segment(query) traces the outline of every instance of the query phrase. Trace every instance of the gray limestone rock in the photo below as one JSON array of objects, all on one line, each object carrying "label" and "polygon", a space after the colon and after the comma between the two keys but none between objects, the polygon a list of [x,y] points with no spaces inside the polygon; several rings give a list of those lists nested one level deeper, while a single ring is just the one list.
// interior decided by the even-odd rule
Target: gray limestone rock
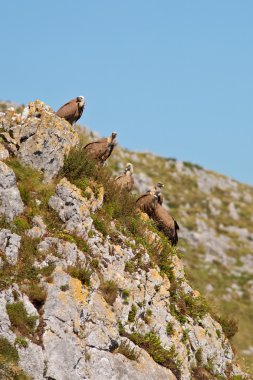
[{"label": "gray limestone rock", "polygon": [[9,264],[15,265],[17,263],[19,250],[21,241],[21,237],[7,229],[0,229],[0,251],[1,251],[5,254],[6,260],[7,260]]},{"label": "gray limestone rock", "polygon": [[5,132],[1,134],[6,143],[7,148],[13,153],[18,156],[23,163],[43,172],[45,180],[49,180],[57,174],[63,165],[65,156],[69,153],[70,149],[78,144],[78,135],[74,128],[65,120],[58,117],[50,107],[46,106],[43,102],[38,100],[30,103],[24,110],[22,116],[15,113],[15,110],[8,110],[4,119],[2,122]]},{"label": "gray limestone rock", "polygon": [[23,212],[24,206],[16,182],[16,178],[13,170],[9,168],[6,164],[0,161],[0,215],[5,216],[8,221],[12,221],[15,217]]}]

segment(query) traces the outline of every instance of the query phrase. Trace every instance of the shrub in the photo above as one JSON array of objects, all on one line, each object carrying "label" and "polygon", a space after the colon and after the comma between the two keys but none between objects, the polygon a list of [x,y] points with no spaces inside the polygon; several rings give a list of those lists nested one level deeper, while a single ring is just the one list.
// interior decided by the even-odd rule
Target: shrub
[{"label": "shrub", "polygon": [[78,266],[76,267],[68,267],[67,272],[69,275],[80,280],[83,285],[85,285],[89,286],[90,284],[90,279],[92,272],[87,268]]},{"label": "shrub", "polygon": [[101,232],[104,237],[108,236],[110,232],[110,230],[108,224],[103,220],[103,216],[101,212],[99,212],[93,215],[92,216],[94,227],[95,227],[97,231]]},{"label": "shrub", "polygon": [[65,292],[65,291],[69,290],[69,286],[70,285],[66,284],[64,285],[63,285],[60,287],[61,291]]},{"label": "shrub", "polygon": [[168,322],[166,328],[166,332],[168,336],[173,335],[175,331],[174,330],[173,324],[172,322]]},{"label": "shrub", "polygon": [[1,357],[0,361],[12,362],[17,363],[19,358],[17,350],[8,340],[2,337],[0,337],[0,357]]},{"label": "shrub", "polygon": [[123,289],[122,288],[121,293],[123,299],[127,299],[128,298],[130,294],[129,290],[125,289]]},{"label": "shrub", "polygon": [[133,322],[134,322],[137,312],[137,308],[136,305],[132,304],[131,310],[129,311],[128,320],[128,321],[132,323]]},{"label": "shrub", "polygon": [[127,337],[131,340],[137,345],[148,352],[151,357],[159,364],[169,369],[173,372],[177,379],[180,379],[181,375],[180,367],[179,363],[176,359],[175,349],[173,346],[170,350],[164,349],[161,345],[160,339],[155,333],[151,332],[144,335],[137,333],[127,334]]},{"label": "shrub", "polygon": [[227,338],[230,339],[237,333],[239,328],[238,326],[238,322],[235,318],[231,317],[225,317],[215,316],[215,318],[217,321],[217,322],[221,324],[222,328],[223,331]]},{"label": "shrub", "polygon": [[150,323],[152,314],[152,310],[151,309],[147,309],[144,314],[143,316],[143,320],[148,324]]},{"label": "shrub", "polygon": [[124,340],[114,352],[115,353],[119,353],[123,355],[127,358],[131,360],[137,360],[139,355],[137,353],[135,348],[131,348],[131,346],[129,342],[125,341]]},{"label": "shrub", "polygon": [[117,297],[118,291],[118,286],[114,281],[110,280],[106,281],[101,283],[103,284],[100,285],[100,289],[106,302],[111,305],[113,305]]},{"label": "shrub", "polygon": [[20,347],[26,348],[28,347],[28,343],[26,339],[22,337],[17,337],[15,340],[15,345],[19,346]]},{"label": "shrub", "polygon": [[194,297],[191,295],[186,295],[184,298],[186,306],[186,311],[187,315],[191,316],[193,319],[200,318],[204,317],[208,311],[208,306],[205,299],[202,296]]},{"label": "shrub", "polygon": [[129,260],[129,261],[125,263],[125,271],[130,273],[130,274],[134,273],[136,269],[136,265],[134,261],[133,260]]},{"label": "shrub", "polygon": [[19,331],[20,334],[24,336],[28,336],[32,333],[33,333],[36,325],[37,317],[37,316],[32,315],[28,315],[28,314],[24,306],[23,302],[18,302],[14,303],[10,303],[6,305],[6,310],[8,314],[13,329]]},{"label": "shrub", "polygon": [[198,364],[199,365],[203,364],[202,363],[202,359],[203,361],[202,356],[202,348],[199,348],[196,352],[195,357]]}]

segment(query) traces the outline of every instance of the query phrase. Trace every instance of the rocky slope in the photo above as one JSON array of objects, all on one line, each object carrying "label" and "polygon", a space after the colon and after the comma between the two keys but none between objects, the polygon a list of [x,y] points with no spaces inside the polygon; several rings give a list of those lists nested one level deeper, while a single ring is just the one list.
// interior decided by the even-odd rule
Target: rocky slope
[{"label": "rocky slope", "polygon": [[[78,148],[70,152],[71,147],[77,147],[78,141],[90,138],[88,133],[79,133],[66,122],[56,116],[48,106],[36,101],[25,108],[22,115],[12,109],[0,114],[0,133],[2,140],[0,147],[0,215],[0,377],[4,379],[53,379],[57,380],[98,379],[230,379],[238,380],[247,378],[238,365],[229,339],[236,328],[231,321],[227,321],[215,315],[198,291],[194,290],[185,276],[180,251],[171,247],[164,237],[146,217],[135,213],[133,197],[116,192],[109,178],[109,169],[97,169],[93,163],[81,157]],[[222,201],[218,191],[226,191],[226,200],[240,189],[241,185],[198,168],[145,154],[134,154],[118,148],[111,160],[111,170],[118,170],[126,161],[132,161],[136,168],[136,182],[140,190],[158,178],[167,184],[167,199],[181,225],[184,257],[191,258],[204,278],[213,261],[237,268],[235,260],[224,260],[229,256],[226,250],[234,240],[226,235],[239,232],[226,230],[228,226],[218,211]],[[218,235],[215,221],[210,216],[220,216],[224,231]],[[229,209],[234,216],[243,202],[240,196]],[[209,197],[213,191],[217,192],[209,210]],[[250,190],[242,194],[250,201]],[[184,184],[183,191],[177,191],[177,187]],[[184,210],[179,209],[184,201]]]}]

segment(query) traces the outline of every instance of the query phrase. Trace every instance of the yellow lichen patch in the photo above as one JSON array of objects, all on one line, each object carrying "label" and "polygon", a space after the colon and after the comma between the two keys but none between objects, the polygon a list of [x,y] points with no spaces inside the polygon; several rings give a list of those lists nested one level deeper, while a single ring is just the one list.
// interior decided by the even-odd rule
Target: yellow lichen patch
[{"label": "yellow lichen patch", "polygon": [[120,245],[116,245],[112,246],[114,247],[114,252],[119,253],[117,254],[123,255],[122,249]]},{"label": "yellow lichen patch", "polygon": [[146,221],[150,219],[148,215],[146,213],[140,212],[140,216],[142,220]]},{"label": "yellow lichen patch", "polygon": [[150,269],[149,273],[149,277],[150,281],[155,282],[155,281],[159,281],[162,282],[163,280],[161,276],[157,270],[155,269]]},{"label": "yellow lichen patch", "polygon": [[194,333],[196,337],[196,339],[200,342],[206,339],[206,333],[204,329],[198,326],[195,326]]},{"label": "yellow lichen patch", "polygon": [[70,281],[70,286],[72,291],[73,297],[76,302],[84,304],[88,295],[88,290],[87,288],[83,289],[81,281],[77,279],[73,278],[71,278]]},{"label": "yellow lichen patch", "polygon": [[192,296],[193,294],[194,299],[195,298],[200,296],[200,292],[196,290],[194,290]]}]

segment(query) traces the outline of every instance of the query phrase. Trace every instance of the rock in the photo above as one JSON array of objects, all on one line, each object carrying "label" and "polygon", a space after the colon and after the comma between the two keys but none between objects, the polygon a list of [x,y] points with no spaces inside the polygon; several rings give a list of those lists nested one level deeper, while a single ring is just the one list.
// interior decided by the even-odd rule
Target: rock
[{"label": "rock", "polygon": [[8,221],[12,221],[15,217],[19,215],[23,212],[24,206],[18,189],[16,183],[16,178],[13,170],[9,168],[6,164],[0,161],[0,215],[5,216]]},{"label": "rock", "polygon": [[87,234],[91,228],[93,221],[90,215],[90,204],[88,200],[82,196],[81,192],[82,191],[72,184],[64,177],[57,186],[56,189],[56,195],[52,196],[49,201],[49,205],[57,212],[61,220],[66,223],[66,231],[73,232],[87,240]]},{"label": "rock", "polygon": [[130,360],[120,354],[112,354],[108,352],[98,350],[94,348],[90,348],[87,352],[89,355],[89,360],[85,361],[83,357],[76,367],[77,379],[102,380],[112,380],[110,379],[121,380],[177,380],[170,370],[155,363],[149,355],[143,350],[139,349],[140,355],[137,361]]},{"label": "rock", "polygon": [[7,229],[0,229],[0,251],[2,251],[5,255],[6,259],[9,264],[14,265],[17,263],[19,250],[21,241],[21,237]]},{"label": "rock", "polygon": [[71,148],[77,145],[78,141],[78,135],[74,128],[65,120],[58,117],[50,107],[46,106],[43,102],[38,100],[30,103],[24,110],[22,116],[15,113],[15,110],[8,110],[2,123],[5,131],[1,135],[5,141],[7,146],[10,151],[18,156],[23,163],[43,172],[45,180],[49,180],[55,176],[63,165],[64,161],[64,157],[68,154]]},{"label": "rock", "polygon": [[35,262],[35,266],[39,268],[47,267],[49,264],[53,264],[57,266],[57,267],[66,268],[69,266],[73,266],[78,263],[83,265],[86,261],[85,255],[77,248],[76,244],[52,237],[48,237],[41,241],[38,246],[38,251],[44,259],[40,262]]},{"label": "rock", "polygon": [[6,147],[2,146],[4,145],[0,143],[0,160],[5,160],[9,158],[9,153],[7,149],[4,148]]},{"label": "rock", "polygon": [[30,229],[27,231],[27,235],[32,238],[40,238],[44,236],[46,232],[46,225],[45,225],[41,216],[35,216],[32,221],[34,226]]},{"label": "rock", "polygon": [[26,374],[37,380],[43,380],[45,379],[44,374],[44,357],[42,347],[39,346],[29,341],[27,348],[20,347],[18,348],[19,360],[19,366],[24,370]]}]

